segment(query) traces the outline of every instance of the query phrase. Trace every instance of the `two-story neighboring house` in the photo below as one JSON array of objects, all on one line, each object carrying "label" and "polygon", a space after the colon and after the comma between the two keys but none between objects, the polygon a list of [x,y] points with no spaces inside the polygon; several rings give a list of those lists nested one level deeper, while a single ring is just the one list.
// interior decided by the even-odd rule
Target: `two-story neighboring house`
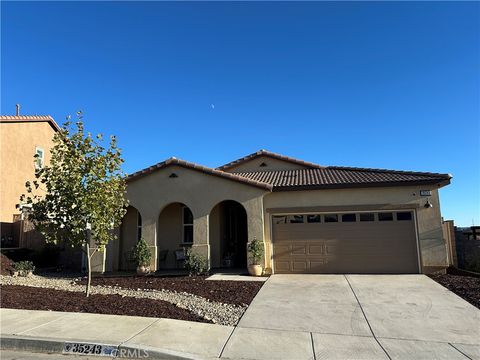
[{"label": "two-story neighboring house", "polygon": [[[25,192],[25,182],[34,180],[35,169],[49,163],[50,157],[50,150],[53,145],[53,136],[60,128],[51,116],[29,115],[20,115],[17,107],[17,115],[0,115],[0,214],[2,247],[36,247],[40,244],[23,236],[24,228],[21,232],[20,212],[17,206],[21,194]],[[34,154],[38,154],[37,161],[34,161]]]}]

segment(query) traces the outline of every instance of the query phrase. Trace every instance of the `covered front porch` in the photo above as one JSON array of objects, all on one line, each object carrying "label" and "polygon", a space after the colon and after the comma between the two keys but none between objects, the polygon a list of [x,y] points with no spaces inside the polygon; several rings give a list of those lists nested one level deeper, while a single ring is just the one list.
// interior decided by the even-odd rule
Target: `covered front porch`
[{"label": "covered front porch", "polygon": [[[154,263],[150,267],[156,271],[182,269],[184,265],[184,255],[188,249],[194,248],[207,258],[212,269],[224,268],[237,270],[246,269],[247,265],[248,218],[247,212],[241,203],[233,200],[224,200],[214,206],[207,216],[208,222],[203,219],[196,220],[192,209],[182,202],[174,202],[164,206],[155,222],[155,240],[149,239],[150,233],[145,229],[144,220],[140,211],[133,206],[129,206],[120,230],[120,234],[118,250],[118,271],[131,271],[135,269],[136,265],[132,258],[132,251],[137,241],[141,238],[145,239],[150,246],[154,255]],[[200,235],[207,233],[207,243],[202,243]],[[197,230],[200,234],[196,234]]]},{"label": "covered front porch", "polygon": [[118,231],[118,241],[111,242],[107,247],[105,259],[105,271],[130,271],[135,269],[136,265],[131,256],[133,248],[139,239],[143,238],[151,249],[152,257],[150,267],[152,271],[181,269],[184,265],[182,255],[188,248],[205,257],[211,269],[226,268],[245,269],[247,265],[247,242],[255,238],[264,240],[263,196],[269,190],[233,180],[229,177],[217,176],[184,166],[176,166],[172,165],[129,182],[127,192],[130,205]]}]

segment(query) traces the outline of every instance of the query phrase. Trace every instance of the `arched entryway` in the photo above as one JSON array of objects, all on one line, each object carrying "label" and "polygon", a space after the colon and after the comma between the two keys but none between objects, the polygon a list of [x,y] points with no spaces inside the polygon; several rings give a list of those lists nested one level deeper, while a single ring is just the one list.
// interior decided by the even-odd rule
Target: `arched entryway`
[{"label": "arched entryway", "polygon": [[246,246],[248,238],[247,218],[247,214],[243,206],[238,202],[231,200],[225,200],[216,205],[211,211],[209,217],[209,237],[211,264],[212,268],[226,267],[245,268],[247,265],[247,257]]},{"label": "arched entryway", "polygon": [[189,207],[182,203],[176,202],[168,205],[160,212],[158,220],[157,239],[157,257],[158,261],[157,266],[158,269],[171,269],[179,266],[178,258],[175,256],[175,252],[190,247],[193,243],[193,213]]},{"label": "arched entryway", "polygon": [[134,206],[129,206],[121,224],[120,233],[119,260],[119,270],[135,270],[136,265],[132,258],[132,252],[137,242],[142,236],[142,218],[140,213]]}]

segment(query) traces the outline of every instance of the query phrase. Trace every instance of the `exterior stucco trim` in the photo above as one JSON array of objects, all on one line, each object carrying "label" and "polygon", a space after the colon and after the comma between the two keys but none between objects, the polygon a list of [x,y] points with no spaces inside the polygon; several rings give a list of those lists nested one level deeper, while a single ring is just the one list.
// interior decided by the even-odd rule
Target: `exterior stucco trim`
[{"label": "exterior stucco trim", "polygon": [[423,274],[423,268],[422,251],[420,243],[420,236],[419,231],[418,218],[417,209],[413,209],[414,219],[414,224],[416,241],[418,264],[419,274]]}]

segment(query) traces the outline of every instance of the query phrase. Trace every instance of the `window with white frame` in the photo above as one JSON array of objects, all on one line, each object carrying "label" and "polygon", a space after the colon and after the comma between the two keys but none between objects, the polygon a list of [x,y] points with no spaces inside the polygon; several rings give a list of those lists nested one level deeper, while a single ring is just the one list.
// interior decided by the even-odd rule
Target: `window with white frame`
[{"label": "window with white frame", "polygon": [[35,152],[35,169],[38,170],[42,169],[44,165],[44,150],[40,147],[36,147]]},{"label": "window with white frame", "polygon": [[193,215],[191,211],[188,207],[183,207],[183,243],[193,243]]}]

